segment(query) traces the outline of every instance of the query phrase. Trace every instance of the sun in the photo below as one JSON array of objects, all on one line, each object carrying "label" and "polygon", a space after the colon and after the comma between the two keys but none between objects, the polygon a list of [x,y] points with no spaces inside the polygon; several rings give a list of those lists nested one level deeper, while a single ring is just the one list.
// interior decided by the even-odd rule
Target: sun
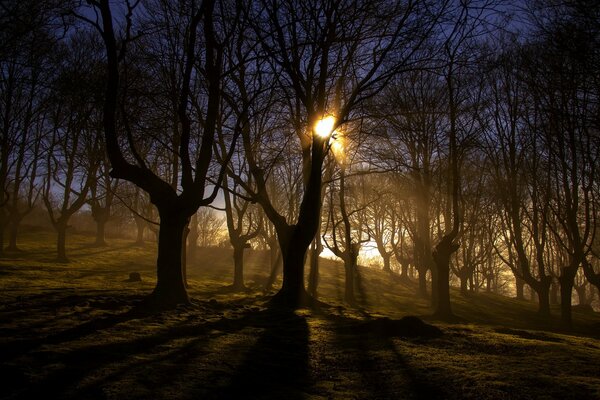
[{"label": "sun", "polygon": [[331,134],[335,125],[336,120],[334,116],[330,115],[322,118],[323,119],[318,120],[314,127],[314,131],[316,135],[322,138],[328,138]]}]

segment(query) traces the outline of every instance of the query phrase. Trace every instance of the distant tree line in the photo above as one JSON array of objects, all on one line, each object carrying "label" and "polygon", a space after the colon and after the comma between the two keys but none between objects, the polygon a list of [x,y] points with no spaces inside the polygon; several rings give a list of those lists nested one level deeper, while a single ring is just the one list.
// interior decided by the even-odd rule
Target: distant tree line
[{"label": "distant tree line", "polygon": [[[65,243],[71,217],[87,206],[97,226],[96,246],[105,245],[105,227],[124,206],[137,227],[137,242],[143,242],[145,229],[157,231],[157,285],[147,302],[164,306],[188,302],[185,264],[196,256],[197,246],[213,243],[220,229],[227,229],[234,259],[232,289],[244,290],[243,249],[260,246],[271,253],[269,288],[282,271],[282,286],[271,301],[293,307],[314,304],[318,297],[319,257],[326,248],[344,263],[345,301],[355,306],[360,249],[372,245],[380,254],[382,267],[392,280],[416,280],[419,296],[430,299],[435,315],[452,319],[451,286],[458,286],[462,295],[482,290],[525,297],[525,286],[536,296],[540,314],[550,315],[550,304],[560,303],[562,323],[570,325],[573,293],[585,305],[600,288],[600,245],[597,233],[600,199],[600,57],[600,6],[592,1],[533,0],[513,6],[504,1],[262,0],[253,2],[141,0],[33,1],[3,1],[0,11],[0,253],[18,250],[19,223],[35,207],[44,206],[57,235],[57,259],[68,262]],[[223,209],[223,219],[211,207]]]}]

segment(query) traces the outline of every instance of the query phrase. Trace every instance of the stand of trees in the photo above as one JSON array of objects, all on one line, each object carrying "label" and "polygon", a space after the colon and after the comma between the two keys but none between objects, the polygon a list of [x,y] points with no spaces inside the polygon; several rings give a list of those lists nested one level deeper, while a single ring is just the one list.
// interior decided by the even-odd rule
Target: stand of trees
[{"label": "stand of trees", "polygon": [[[319,253],[326,247],[345,264],[345,300],[354,306],[360,302],[355,293],[361,249],[374,246],[390,279],[416,280],[419,296],[429,298],[436,317],[452,319],[452,286],[459,287],[462,296],[481,289],[524,297],[525,287],[536,296],[540,314],[547,316],[560,291],[562,323],[570,325],[574,290],[580,303],[590,302],[590,288],[600,288],[600,251],[596,230],[599,200],[600,7],[592,1],[565,3],[530,1],[524,9],[512,10],[495,1],[373,1],[362,0],[294,1],[262,0],[255,2],[140,0],[90,0],[86,2],[8,2],[2,8],[0,38],[0,254],[18,251],[19,224],[34,207],[44,204],[57,236],[57,258],[65,263],[70,217],[86,208],[97,223],[96,245],[106,245],[105,230],[116,208],[127,206],[137,229],[137,244],[143,243],[146,230],[156,230],[158,242],[157,284],[148,301],[160,307],[189,302],[184,266],[226,226],[234,256],[233,289],[244,290],[243,249],[260,245],[271,250],[269,289],[282,266],[283,284],[273,301],[293,308],[316,303]],[[308,291],[304,277],[308,254],[311,267]],[[224,216],[207,207],[216,202]]]}]

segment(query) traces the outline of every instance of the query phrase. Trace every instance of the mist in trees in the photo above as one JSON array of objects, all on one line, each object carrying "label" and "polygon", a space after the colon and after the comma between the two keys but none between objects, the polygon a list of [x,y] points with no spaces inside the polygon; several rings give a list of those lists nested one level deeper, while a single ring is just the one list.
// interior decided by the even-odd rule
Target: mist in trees
[{"label": "mist in trees", "polygon": [[186,267],[204,247],[219,246],[232,254],[231,289],[245,292],[245,250],[267,250],[269,279],[260,285],[278,290],[271,302],[291,308],[319,305],[320,255],[338,259],[344,267],[344,301],[359,308],[360,266],[375,260],[391,282],[414,282],[414,294],[429,300],[435,316],[451,321],[453,297],[484,291],[524,298],[524,289],[535,295],[540,315],[550,318],[552,304],[559,303],[562,323],[571,324],[572,301],[588,304],[600,286],[597,229],[599,135],[598,6],[593,2],[530,1],[522,8],[495,1],[276,1],[239,2],[150,0],[114,2],[95,0],[84,2],[8,2],[3,5],[0,56],[2,67],[0,123],[0,253],[18,252],[20,225],[34,209],[43,207],[56,234],[56,259],[68,263],[67,245],[73,217],[88,211],[96,226],[95,246],[110,246],[107,229],[118,220],[129,220],[135,244],[157,241],[156,284],[147,304],[169,306],[188,302]]}]

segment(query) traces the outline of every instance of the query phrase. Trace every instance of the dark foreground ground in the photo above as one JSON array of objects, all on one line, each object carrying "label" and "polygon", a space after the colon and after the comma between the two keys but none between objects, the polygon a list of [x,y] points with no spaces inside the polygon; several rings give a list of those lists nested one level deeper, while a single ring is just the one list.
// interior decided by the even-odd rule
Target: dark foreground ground
[{"label": "dark foreground ground", "polygon": [[[320,293],[330,307],[292,312],[266,308],[269,295],[259,290],[266,277],[266,255],[249,251],[246,279],[252,290],[234,295],[226,290],[232,264],[225,250],[204,250],[196,263],[191,263],[189,284],[194,304],[169,311],[149,313],[137,306],[153,285],[153,244],[138,249],[125,241],[113,240],[107,249],[88,247],[91,237],[77,236],[71,240],[71,264],[59,264],[52,262],[51,235],[37,234],[26,237],[22,252],[0,260],[0,399],[254,399],[420,399],[600,399],[600,315],[590,312],[576,312],[574,330],[562,332],[557,326],[558,310],[550,321],[539,320],[533,304],[488,294],[465,297],[453,292],[454,308],[461,322],[449,324],[429,319],[427,303],[415,297],[414,283],[390,282],[386,275],[365,268],[361,273],[362,308],[347,308],[339,301],[342,292],[340,264],[324,262]],[[142,283],[125,281],[132,270],[142,274]],[[403,316],[418,315],[427,323]]]}]

